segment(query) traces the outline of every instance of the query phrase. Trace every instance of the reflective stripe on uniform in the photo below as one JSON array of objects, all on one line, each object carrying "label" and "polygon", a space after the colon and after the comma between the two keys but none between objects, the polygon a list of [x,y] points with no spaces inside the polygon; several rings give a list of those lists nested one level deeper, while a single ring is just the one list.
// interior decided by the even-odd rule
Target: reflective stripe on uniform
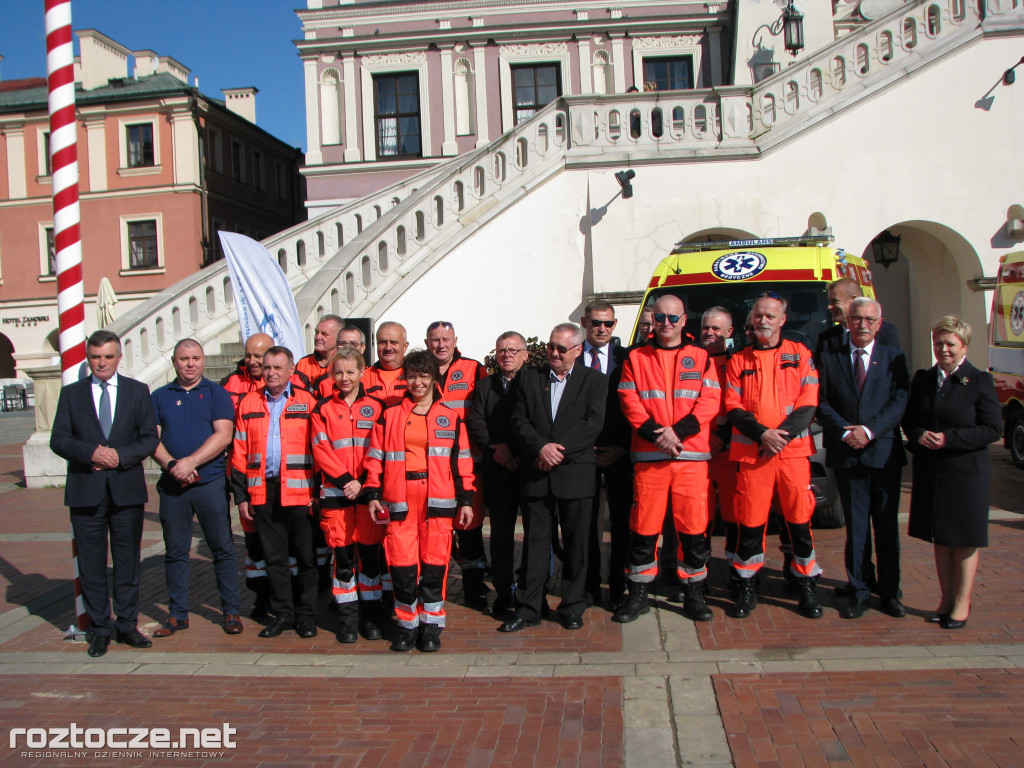
[{"label": "reflective stripe on uniform", "polygon": [[393,503],[387,503],[388,509],[391,514],[400,513],[408,513],[409,508],[407,503],[403,502],[395,502]]},{"label": "reflective stripe on uniform", "polygon": [[245,441],[247,440],[247,433],[242,430],[236,429],[234,433],[234,440]]},{"label": "reflective stripe on uniform", "polygon": [[419,613],[421,623],[434,625],[443,628],[445,624],[444,602],[432,602],[430,603],[421,603]]},{"label": "reflective stripe on uniform", "polygon": [[631,381],[620,381],[618,388],[619,392],[624,390],[629,391],[636,391],[636,386],[635,382]]},{"label": "reflective stripe on uniform", "polygon": [[707,578],[708,573],[706,565],[696,569],[689,568],[680,562],[677,566],[677,574],[682,584],[702,582]]},{"label": "reflective stripe on uniform", "polygon": [[380,449],[372,447],[368,449],[366,456],[369,458],[375,459],[379,461],[384,459],[384,453]]},{"label": "reflective stripe on uniform", "polygon": [[427,497],[427,503],[428,507],[443,508],[454,508],[457,506],[456,499],[453,498],[443,499]]},{"label": "reflective stripe on uniform", "polygon": [[658,563],[655,561],[650,563],[638,565],[630,565],[627,577],[630,582],[650,583],[654,581],[657,576],[658,570]]},{"label": "reflective stripe on uniform", "polygon": [[702,379],[703,386],[710,388],[720,388],[720,382],[716,380],[712,379]]},{"label": "reflective stripe on uniform", "polygon": [[444,401],[444,405],[450,408],[455,409],[465,408],[468,402],[469,401],[463,400],[452,400],[450,401]]},{"label": "reflective stripe on uniform", "polygon": [[664,391],[658,390],[639,390],[639,397],[642,399],[665,399],[666,396]]},{"label": "reflective stripe on uniform", "polygon": [[451,454],[451,447],[446,447],[430,446],[428,449],[428,456],[443,457],[449,457]]},{"label": "reflective stripe on uniform", "polygon": [[323,432],[316,432],[312,437],[311,441],[314,446],[318,444],[327,440],[328,438],[327,434]]},{"label": "reflective stripe on uniform", "polygon": [[310,478],[286,478],[286,488],[298,489],[313,488],[313,480]]},{"label": "reflective stripe on uniform", "polygon": [[312,455],[306,454],[288,454],[285,458],[287,469],[308,469],[312,467],[313,463],[313,459]]},{"label": "reflective stripe on uniform", "polygon": [[385,461],[391,462],[394,461],[399,461],[404,462],[406,457],[405,451],[386,451],[383,457]]},{"label": "reflective stripe on uniform", "polygon": [[251,476],[246,478],[246,483],[248,488],[259,487],[263,485],[263,478],[259,476],[253,477]]},{"label": "reflective stripe on uniform", "polygon": [[676,398],[696,400],[700,397],[700,392],[697,390],[673,390],[673,397]]},{"label": "reflective stripe on uniform", "polygon": [[737,554],[732,561],[732,566],[736,574],[742,578],[748,579],[753,577],[761,568],[764,562],[765,554],[762,552],[751,556],[748,560],[743,560]]}]

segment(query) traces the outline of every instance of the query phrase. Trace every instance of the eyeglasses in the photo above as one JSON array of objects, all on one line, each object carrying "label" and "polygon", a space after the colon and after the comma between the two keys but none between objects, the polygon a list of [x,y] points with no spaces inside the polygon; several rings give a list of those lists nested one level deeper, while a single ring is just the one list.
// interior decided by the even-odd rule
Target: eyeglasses
[{"label": "eyeglasses", "polygon": [[505,349],[496,350],[496,355],[514,355],[527,350],[524,348],[503,348]]},{"label": "eyeglasses", "polygon": [[616,321],[615,319],[607,320],[589,319],[589,325],[596,327],[604,327],[610,329],[615,325]]},{"label": "eyeglasses", "polygon": [[358,341],[340,341],[336,343],[338,347],[351,347],[355,348],[361,346],[362,343]]},{"label": "eyeglasses", "polygon": [[429,332],[437,329],[438,328],[453,329],[453,323],[446,321],[433,321],[428,327],[427,331]]},{"label": "eyeglasses", "polygon": [[638,324],[638,328],[642,329],[646,329],[650,330],[653,326],[653,322],[647,321],[643,321]]},{"label": "eyeglasses", "polygon": [[853,316],[849,316],[849,323],[856,325],[862,325],[873,326],[879,322],[880,318],[872,317]]},{"label": "eyeglasses", "polygon": [[679,322],[681,316],[676,314],[654,313],[653,317],[656,323],[663,323],[666,319],[673,325]]},{"label": "eyeglasses", "polygon": [[548,342],[546,347],[549,352],[557,351],[561,355],[565,355],[571,350],[583,345],[581,344],[575,344],[569,347],[556,344],[552,342]]}]

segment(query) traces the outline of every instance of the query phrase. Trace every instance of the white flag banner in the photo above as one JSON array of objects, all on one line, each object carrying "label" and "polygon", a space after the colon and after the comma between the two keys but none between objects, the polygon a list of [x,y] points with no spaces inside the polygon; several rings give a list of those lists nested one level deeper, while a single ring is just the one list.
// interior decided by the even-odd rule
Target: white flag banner
[{"label": "white flag banner", "polygon": [[305,354],[302,332],[293,294],[283,271],[270,252],[255,240],[241,234],[218,231],[226,258],[243,340],[256,333],[265,333],[273,337],[276,344],[290,349],[296,361]]}]

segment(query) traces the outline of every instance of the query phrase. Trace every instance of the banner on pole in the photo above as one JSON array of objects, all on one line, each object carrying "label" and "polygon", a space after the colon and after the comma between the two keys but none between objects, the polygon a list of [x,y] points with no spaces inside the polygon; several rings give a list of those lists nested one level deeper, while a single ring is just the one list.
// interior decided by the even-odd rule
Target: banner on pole
[{"label": "banner on pole", "polygon": [[270,252],[255,240],[241,234],[219,231],[218,235],[223,246],[233,290],[243,341],[256,333],[265,333],[273,337],[276,344],[290,349],[296,361],[305,354],[303,335],[293,294],[283,271]]}]

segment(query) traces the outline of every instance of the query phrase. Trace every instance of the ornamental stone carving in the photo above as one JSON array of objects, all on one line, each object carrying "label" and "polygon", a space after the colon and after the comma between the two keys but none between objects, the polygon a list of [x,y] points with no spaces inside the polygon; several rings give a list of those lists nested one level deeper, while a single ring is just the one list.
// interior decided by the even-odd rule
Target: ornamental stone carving
[{"label": "ornamental stone carving", "polygon": [[503,45],[499,47],[499,51],[500,55],[512,57],[516,56],[564,54],[568,52],[568,45],[564,42],[552,42],[550,43],[520,44],[508,45]]},{"label": "ornamental stone carving", "polygon": [[634,50],[667,49],[676,49],[682,47],[695,47],[700,45],[701,40],[701,36],[697,35],[684,35],[679,36],[639,37],[633,39],[632,46]]},{"label": "ornamental stone carving", "polygon": [[426,62],[426,52],[418,51],[420,52],[412,52],[381,54],[362,55],[362,65],[385,65],[418,64]]}]

